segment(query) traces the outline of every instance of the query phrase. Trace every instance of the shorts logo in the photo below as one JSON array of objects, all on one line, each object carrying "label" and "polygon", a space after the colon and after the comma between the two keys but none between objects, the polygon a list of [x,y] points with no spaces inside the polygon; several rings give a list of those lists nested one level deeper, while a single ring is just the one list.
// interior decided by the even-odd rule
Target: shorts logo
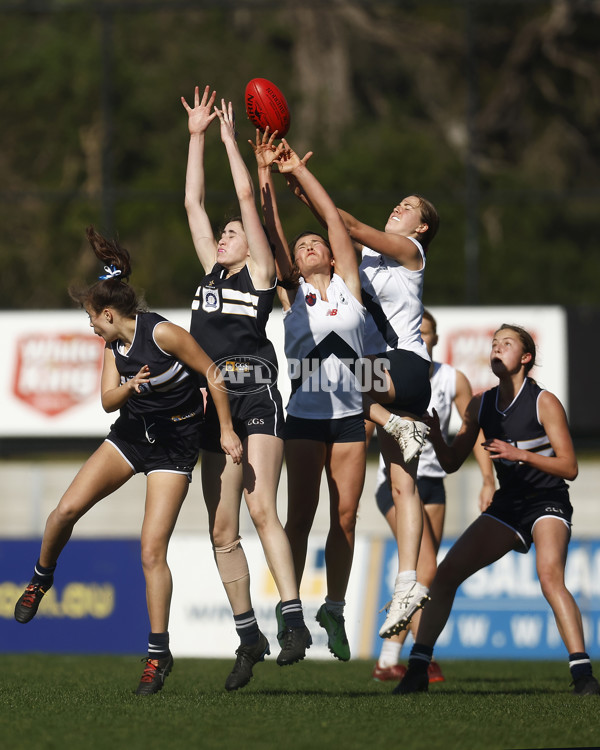
[{"label": "shorts logo", "polygon": [[237,355],[233,354],[215,361],[209,368],[214,371],[218,379],[217,388],[239,397],[265,391],[276,386],[278,373],[276,366],[267,360],[253,355]]},{"label": "shorts logo", "polygon": [[261,418],[252,418],[247,421],[247,426],[256,425],[264,425],[265,421]]},{"label": "shorts logo", "polygon": [[219,309],[219,298],[218,293],[216,290],[208,288],[202,288],[202,309],[206,312],[213,312]]},{"label": "shorts logo", "polygon": [[549,512],[556,513],[562,515],[564,515],[563,510],[560,508],[550,506],[545,508],[545,512]]},{"label": "shorts logo", "polygon": [[316,303],[316,294],[314,293],[307,293],[305,297],[306,304],[311,307],[315,305]]}]

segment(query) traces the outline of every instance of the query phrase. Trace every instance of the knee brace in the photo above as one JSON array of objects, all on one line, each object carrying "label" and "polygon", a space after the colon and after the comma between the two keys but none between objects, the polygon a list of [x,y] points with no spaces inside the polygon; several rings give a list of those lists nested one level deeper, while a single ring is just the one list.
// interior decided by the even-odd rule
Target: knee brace
[{"label": "knee brace", "polygon": [[224,584],[231,583],[250,575],[246,557],[241,544],[241,537],[239,537],[233,542],[225,546],[217,547],[213,547],[215,560],[221,579]]}]

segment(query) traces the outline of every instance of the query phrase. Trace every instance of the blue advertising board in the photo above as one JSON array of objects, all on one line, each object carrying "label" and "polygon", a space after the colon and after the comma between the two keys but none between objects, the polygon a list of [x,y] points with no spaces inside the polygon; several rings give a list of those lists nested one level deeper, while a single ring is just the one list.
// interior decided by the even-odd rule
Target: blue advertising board
[{"label": "blue advertising board", "polygon": [[[567,652],[556,627],[552,611],[542,594],[536,571],[535,546],[526,554],[511,552],[491,566],[478,572],[459,587],[449,619],[435,646],[436,657],[442,658],[565,659]],[[578,603],[583,618],[587,650],[594,659],[600,657],[600,541],[571,541],[566,569],[566,584]],[[393,539],[385,543],[379,600],[380,609],[390,599],[397,570],[397,548]],[[381,613],[373,641],[374,654],[379,652],[381,641],[376,633],[383,621],[385,613]],[[440,561],[453,543],[449,540],[443,543],[439,556]]]},{"label": "blue advertising board", "polygon": [[[139,539],[111,540],[71,540],[61,555],[55,583],[44,598],[37,616],[27,625],[14,621],[14,605],[29,579],[39,552],[39,540],[0,540],[0,638],[5,651],[16,652],[144,654],[149,630]],[[558,633],[550,607],[542,595],[535,567],[535,548],[525,555],[512,552],[464,582],[457,592],[451,616],[436,645],[436,656],[443,658],[565,659],[567,653]],[[214,570],[210,540],[193,536],[189,539],[172,539],[170,559],[175,585],[171,623],[174,647],[185,656],[207,656],[232,652],[236,634],[220,580]],[[348,593],[347,624],[355,655],[375,659],[382,645],[377,632],[385,616],[370,617],[389,600],[397,570],[397,549],[393,540],[362,539],[358,543],[352,583]],[[566,583],[581,609],[586,635],[586,647],[592,658],[600,658],[600,541],[572,541],[566,569]],[[266,624],[278,597],[258,540],[248,539],[246,546],[254,576],[256,607],[266,607],[263,618]],[[307,611],[316,610],[326,592],[320,541],[316,546],[315,571],[307,567],[304,598]],[[183,596],[180,582],[185,580],[191,555],[197,561],[200,554],[208,576],[192,595],[188,592]],[[224,618],[204,618],[201,623],[190,614],[190,602],[209,610],[225,611]],[[199,626],[207,633],[216,628],[215,638],[210,637],[210,653],[197,653]],[[315,645],[315,657],[330,658],[324,642],[321,655]],[[370,557],[376,557],[378,563],[366,574]],[[452,544],[448,539],[440,552],[440,560]],[[377,548],[384,551],[382,556],[371,554]]]},{"label": "blue advertising board", "polygon": [[0,540],[0,641],[6,651],[20,652],[91,653],[146,653],[149,626],[145,596],[145,584],[141,565],[139,540],[71,540],[62,553],[56,575],[55,583],[45,596],[36,617],[27,624],[17,623],[14,618],[14,606],[29,580],[39,554],[40,540]]}]

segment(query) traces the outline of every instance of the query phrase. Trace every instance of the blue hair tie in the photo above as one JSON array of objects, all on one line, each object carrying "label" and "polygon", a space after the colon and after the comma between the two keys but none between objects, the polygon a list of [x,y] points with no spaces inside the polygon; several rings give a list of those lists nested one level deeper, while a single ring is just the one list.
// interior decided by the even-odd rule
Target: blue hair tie
[{"label": "blue hair tie", "polygon": [[105,273],[107,274],[99,276],[99,279],[102,280],[112,279],[117,277],[121,275],[121,270],[117,269],[115,265],[109,266],[104,266]]}]

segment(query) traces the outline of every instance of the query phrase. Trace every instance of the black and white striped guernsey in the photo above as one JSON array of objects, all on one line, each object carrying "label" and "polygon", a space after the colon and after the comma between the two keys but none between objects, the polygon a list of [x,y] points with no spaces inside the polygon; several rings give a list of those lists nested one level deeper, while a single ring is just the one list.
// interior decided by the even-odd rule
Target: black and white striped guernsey
[{"label": "black and white striped guernsey", "polygon": [[152,312],[137,313],[135,333],[130,347],[127,351],[119,340],[106,345],[112,350],[122,385],[133,378],[145,364],[150,369],[150,382],[142,387],[142,392],[133,394],[121,410],[121,414],[128,413],[133,416],[143,416],[150,415],[168,417],[184,417],[199,409],[201,401],[198,388],[198,378],[195,372],[190,370],[173,356],[165,352],[159,347],[154,338],[154,332],[157,326],[164,322],[168,322],[163,316]]},{"label": "black and white striped guernsey", "polygon": [[217,263],[209,274],[204,277],[196,292],[192,305],[190,333],[221,369],[237,369],[241,377],[228,380],[228,387],[242,389],[253,386],[257,378],[264,378],[266,373],[255,370],[257,361],[265,362],[273,375],[273,386],[277,369],[277,359],[274,347],[266,334],[266,327],[276,291],[276,286],[265,290],[255,290],[247,265],[227,278],[227,269]]},{"label": "black and white striped guernsey", "polygon": [[[526,378],[518,394],[506,410],[502,411],[498,408],[498,387],[493,388],[483,394],[479,413],[479,423],[487,440],[496,438],[513,444],[520,449],[535,452],[547,456],[555,455],[547,435],[539,420],[538,401],[543,389],[530,379]],[[546,490],[569,489],[563,478],[556,477],[527,465],[511,461],[495,459],[494,464],[500,487],[496,495],[502,496],[517,494],[523,496],[532,495]]]}]

